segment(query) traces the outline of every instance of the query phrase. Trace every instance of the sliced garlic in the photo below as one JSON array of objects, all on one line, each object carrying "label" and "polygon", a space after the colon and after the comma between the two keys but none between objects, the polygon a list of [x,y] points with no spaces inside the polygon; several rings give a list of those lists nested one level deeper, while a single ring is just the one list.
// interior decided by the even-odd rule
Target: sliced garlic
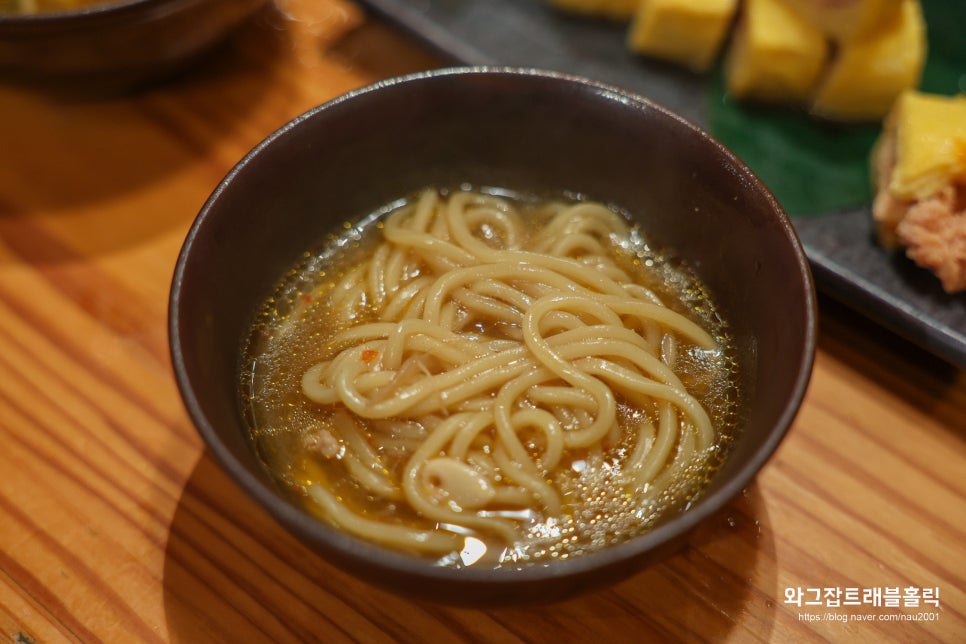
[{"label": "sliced garlic", "polygon": [[496,492],[491,482],[469,465],[457,459],[446,457],[439,457],[427,461],[421,469],[422,484],[428,489],[430,498],[437,502],[448,502],[466,510],[474,510],[482,507],[492,500]]}]

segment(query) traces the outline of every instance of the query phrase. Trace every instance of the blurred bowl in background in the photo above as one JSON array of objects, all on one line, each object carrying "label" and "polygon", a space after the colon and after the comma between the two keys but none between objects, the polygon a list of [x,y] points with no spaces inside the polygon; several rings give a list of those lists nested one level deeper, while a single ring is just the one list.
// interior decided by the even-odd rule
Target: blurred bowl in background
[{"label": "blurred bowl in background", "polygon": [[10,82],[100,90],[120,90],[132,89],[172,76],[198,56],[214,47],[247,18],[264,5],[269,0],[105,0],[100,3],[70,11],[29,13],[0,13],[0,79]]}]

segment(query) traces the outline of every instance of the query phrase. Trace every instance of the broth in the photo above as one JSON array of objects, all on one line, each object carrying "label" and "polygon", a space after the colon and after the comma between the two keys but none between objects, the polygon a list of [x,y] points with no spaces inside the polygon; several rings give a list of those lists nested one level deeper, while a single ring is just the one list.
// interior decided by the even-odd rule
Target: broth
[{"label": "broth", "polygon": [[[254,443],[268,471],[312,514],[366,539],[433,558],[442,566],[501,565],[569,558],[627,540],[694,502],[725,457],[737,426],[736,369],[726,327],[700,282],[674,258],[649,246],[638,229],[616,214],[575,199],[546,200],[494,190],[464,189],[433,191],[388,205],[330,240],[320,252],[308,253],[284,278],[257,318],[247,347],[241,389]],[[580,387],[582,369],[612,383],[613,421],[595,441],[584,440],[607,411]],[[420,304],[419,280],[441,285],[448,253],[466,285],[452,289],[453,301],[436,307],[435,290]],[[432,244],[403,227],[422,217],[449,239],[421,255],[405,244]],[[393,307],[419,313],[446,328],[443,332],[406,318],[382,320]],[[458,198],[472,238],[461,238],[471,253],[456,252],[461,224],[453,213]],[[638,310],[669,316],[670,332],[635,317]],[[332,380],[352,380],[344,401],[327,402],[339,386],[326,382],[327,369]],[[500,282],[479,276],[503,274],[506,265],[519,261],[525,272]],[[557,356],[576,352],[573,371],[552,372]],[[624,305],[606,291],[613,281],[635,295]],[[499,368],[511,374],[511,384],[481,385]],[[576,284],[554,295],[557,275],[575,273]],[[605,293],[588,309],[585,290],[599,282]],[[401,328],[423,329],[405,336],[410,347],[393,355]],[[574,239],[564,245],[545,230],[555,226]],[[689,324],[707,330],[699,342],[688,339]],[[607,325],[619,318],[622,326],[611,333],[629,348],[609,339]],[[401,247],[384,250],[389,236],[404,240]],[[702,435],[702,412],[710,423],[711,435]],[[439,216],[420,214],[430,200]],[[648,298],[661,300],[668,313],[657,311]],[[532,355],[551,348],[543,364]],[[609,306],[620,312],[616,316],[596,310]],[[361,296],[345,295],[362,282]],[[364,339],[346,340],[362,327]],[[383,268],[381,287],[372,274]],[[538,322],[535,311],[550,308]],[[658,390],[656,399],[639,392]],[[681,391],[667,389],[679,380]],[[429,380],[434,391],[420,389]]]}]

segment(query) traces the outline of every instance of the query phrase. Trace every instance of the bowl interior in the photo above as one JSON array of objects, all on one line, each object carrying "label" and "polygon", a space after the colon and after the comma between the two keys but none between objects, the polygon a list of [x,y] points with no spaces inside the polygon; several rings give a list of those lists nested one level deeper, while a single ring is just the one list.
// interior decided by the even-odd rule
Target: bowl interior
[{"label": "bowl interior", "polygon": [[[353,571],[399,589],[421,580],[424,594],[456,584],[470,597],[504,593],[509,580],[518,592],[552,581],[559,592],[626,573],[656,557],[658,547],[669,544],[740,491],[773,451],[797,410],[811,366],[815,318],[813,290],[807,264],[789,222],[767,190],[725,149],[689,124],[643,100],[606,87],[558,75],[479,69],[442,71],[384,83],[335,100],[285,126],[240,163],[209,200],[192,229],[179,262],[172,291],[171,328],[174,365],[188,409],[213,453],[241,484],[294,532]],[[671,249],[696,270],[712,292],[735,336],[741,364],[743,430],[730,456],[697,506],[643,537],[619,547],[546,568],[522,572],[448,571],[364,544],[321,526],[280,498],[253,454],[238,403],[239,353],[257,307],[301,254],[322,242],[326,234],[384,204],[430,185],[457,185],[463,182],[529,192],[574,192],[623,208],[639,221],[649,239]]]}]

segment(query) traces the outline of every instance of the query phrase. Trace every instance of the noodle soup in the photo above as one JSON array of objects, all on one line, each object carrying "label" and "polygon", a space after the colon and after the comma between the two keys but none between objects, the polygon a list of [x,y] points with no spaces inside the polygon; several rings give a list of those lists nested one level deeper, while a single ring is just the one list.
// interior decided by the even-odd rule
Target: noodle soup
[{"label": "noodle soup", "polygon": [[292,269],[260,313],[251,335],[241,386],[254,443],[267,469],[314,515],[354,535],[399,550],[418,553],[447,566],[492,566],[565,559],[627,540],[694,502],[724,457],[733,436],[739,395],[727,330],[700,283],[670,257],[654,250],[624,217],[603,205],[575,199],[544,200],[465,187],[455,190],[428,190],[372,214]]}]

